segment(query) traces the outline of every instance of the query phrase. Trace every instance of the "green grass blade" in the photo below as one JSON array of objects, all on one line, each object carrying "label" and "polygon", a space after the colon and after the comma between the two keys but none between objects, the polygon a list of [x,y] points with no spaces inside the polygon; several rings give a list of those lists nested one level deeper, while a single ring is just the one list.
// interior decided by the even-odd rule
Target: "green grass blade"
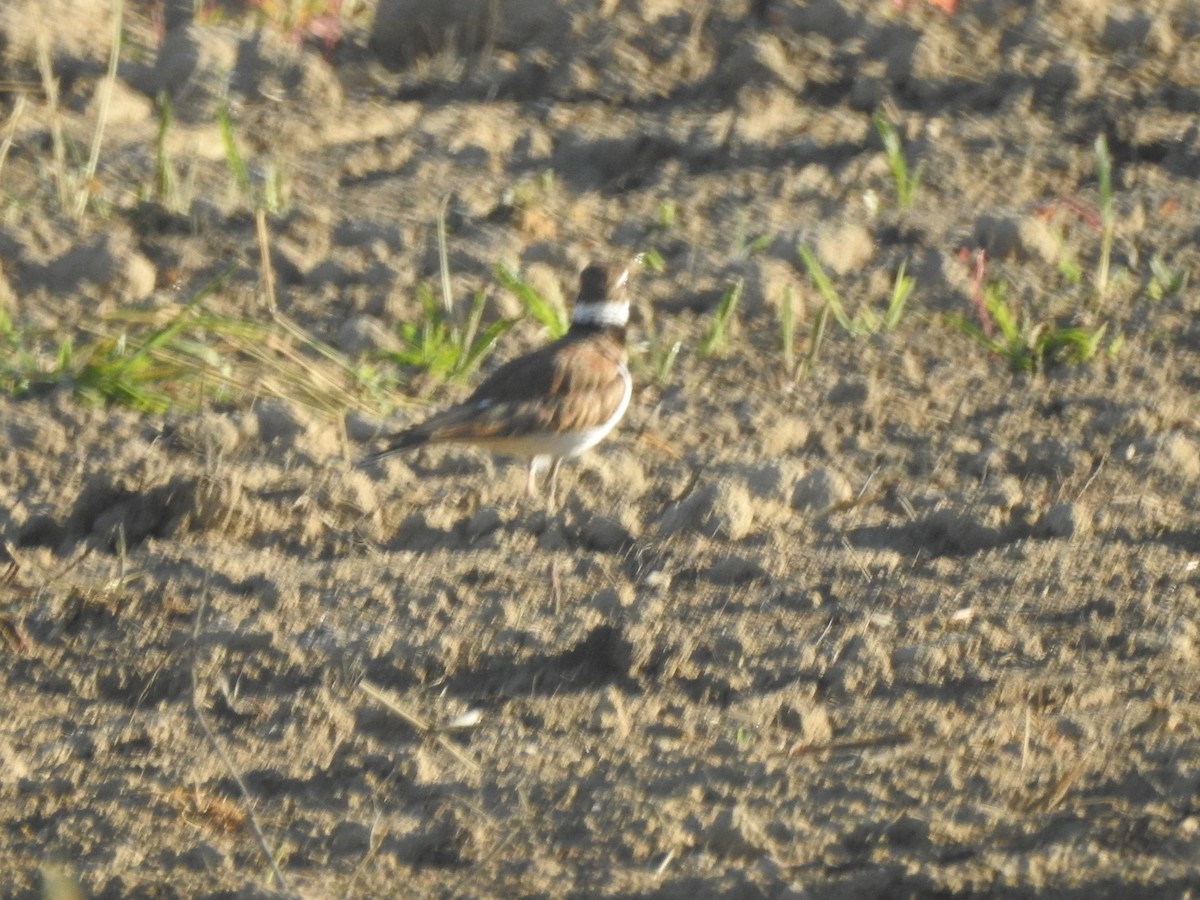
[{"label": "green grass blade", "polygon": [[566,333],[568,326],[560,310],[544,298],[524,279],[502,263],[496,266],[494,272],[495,276],[502,286],[516,296],[526,310],[549,331],[551,337],[556,339]]},{"label": "green grass blade", "polygon": [[795,342],[795,322],[794,293],[790,283],[785,288],[780,312],[781,320],[781,340],[785,369],[789,378],[793,378],[796,373]]},{"label": "green grass blade", "polygon": [[703,356],[708,356],[718,351],[723,343],[730,324],[733,318],[742,295],[744,284],[743,280],[739,278],[732,283],[725,291],[715,313],[714,318],[705,337],[700,344],[699,351]]},{"label": "green grass blade", "polygon": [[838,293],[824,271],[812,250],[801,242],[798,246],[799,253],[813,283],[817,288],[836,320],[843,329],[852,334],[855,330],[855,326],[849,317]]},{"label": "green grass blade", "polygon": [[485,328],[470,346],[460,366],[459,374],[464,375],[468,374],[478,367],[483,358],[490,353],[500,338],[516,324],[516,320],[510,319],[499,319]]},{"label": "green grass blade", "polygon": [[1100,258],[1097,267],[1095,285],[1098,293],[1102,298],[1107,292],[1110,276],[1111,254],[1115,225],[1112,188],[1112,159],[1105,135],[1101,134],[1097,138],[1094,146],[1099,187],[1102,230]]},{"label": "green grass blade", "polygon": [[449,263],[446,221],[446,213],[450,198],[448,193],[439,205],[436,223],[436,230],[438,246],[439,276],[444,310],[447,316],[452,315],[453,301]]},{"label": "green grass blade", "polygon": [[804,377],[810,375],[815,368],[826,331],[828,319],[831,311],[830,305],[827,301],[822,306],[815,318],[812,329],[810,333],[809,350],[804,363]]},{"label": "green grass blade", "polygon": [[240,189],[248,196],[252,191],[252,182],[248,168],[238,148],[232,120],[229,109],[228,104],[222,104],[218,110],[217,115],[219,127],[227,163]]},{"label": "green grass blade", "polygon": [[907,258],[901,264],[898,270],[894,281],[892,295],[884,319],[884,325],[889,331],[897,327],[903,314],[907,301],[917,283],[915,278],[906,274]]}]

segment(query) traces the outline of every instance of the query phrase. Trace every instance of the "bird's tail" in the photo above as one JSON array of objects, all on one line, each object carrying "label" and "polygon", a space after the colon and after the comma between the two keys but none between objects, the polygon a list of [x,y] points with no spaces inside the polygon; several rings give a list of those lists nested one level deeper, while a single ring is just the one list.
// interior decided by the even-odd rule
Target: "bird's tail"
[{"label": "bird's tail", "polygon": [[363,457],[354,464],[357,469],[369,466],[387,456],[423,445],[429,441],[429,436],[427,432],[415,429],[392,436],[386,448]]}]

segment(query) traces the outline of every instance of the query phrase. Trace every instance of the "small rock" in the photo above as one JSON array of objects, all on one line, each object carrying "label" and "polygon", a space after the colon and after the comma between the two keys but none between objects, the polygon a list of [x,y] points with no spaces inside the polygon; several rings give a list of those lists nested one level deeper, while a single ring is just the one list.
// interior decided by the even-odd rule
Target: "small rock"
[{"label": "small rock", "polygon": [[1042,216],[1033,215],[1022,218],[1018,230],[1018,239],[1024,255],[1051,265],[1056,264],[1064,254],[1063,239],[1058,231]]},{"label": "small rock", "polygon": [[1189,481],[1193,481],[1200,477],[1200,444],[1181,433],[1175,432],[1164,436],[1158,445],[1154,459],[1156,468],[1165,474]]},{"label": "small rock", "polygon": [[391,549],[415,550],[419,551],[429,550],[452,543],[448,530],[431,521],[425,511],[417,511],[406,517],[387,546]]},{"label": "small rock", "polygon": [[1154,20],[1146,12],[1137,12],[1127,17],[1111,16],[1106,21],[1101,40],[1106,48],[1114,51],[1130,49],[1144,42],[1149,34]]},{"label": "small rock", "polygon": [[1044,536],[1052,538],[1069,538],[1078,536],[1087,532],[1090,521],[1085,509],[1078,502],[1061,502],[1051,506],[1040,519],[1036,531]]},{"label": "small rock", "polygon": [[333,829],[329,837],[329,849],[331,854],[338,855],[358,854],[366,851],[370,848],[371,828],[365,824],[353,821],[344,821],[337,824]]},{"label": "small rock", "polygon": [[[134,125],[149,120],[154,112],[153,102],[144,94],[132,88],[122,78],[116,78],[108,87],[109,92],[107,101],[106,120],[108,126]],[[98,81],[99,86],[88,106],[88,118],[99,117],[103,94],[103,81]]]},{"label": "small rock", "polygon": [[349,356],[386,350],[396,345],[395,337],[374,317],[362,315],[352,317],[342,324],[337,334],[337,347]]},{"label": "small rock", "polygon": [[736,541],[746,536],[753,526],[754,510],[753,503],[745,486],[734,482],[724,481],[699,487],[687,497],[667,509],[662,518],[660,532],[665,535],[691,530],[710,536]]},{"label": "small rock", "polygon": [[1018,222],[1012,218],[983,215],[977,221],[975,226],[972,246],[984,248],[990,257],[1001,259],[1014,255],[1020,246],[1019,238],[1020,230]]},{"label": "small rock", "polygon": [[823,703],[813,702],[809,703],[789,703],[782,706],[778,714],[779,724],[799,733],[801,746],[822,746],[830,743],[833,738],[833,727],[827,710]]},{"label": "small rock", "polygon": [[224,854],[210,843],[202,841],[180,855],[178,860],[181,865],[194,871],[201,872],[213,871],[221,867],[225,859]]},{"label": "small rock", "polygon": [[51,293],[61,295],[73,293],[86,283],[103,286],[112,282],[120,272],[118,254],[114,252],[113,241],[106,235],[101,234],[86,243],[76,244],[48,265],[29,267],[22,281],[23,289],[28,290],[43,287]]},{"label": "small rock", "polygon": [[841,277],[862,269],[874,254],[875,244],[874,239],[869,229],[859,223],[851,223],[834,230],[824,232],[817,240],[817,254],[822,264]]},{"label": "small rock", "polygon": [[981,502],[988,506],[1010,512],[1023,502],[1024,498],[1023,488],[1020,479],[1012,476],[1002,476],[981,496]]},{"label": "small rock", "polygon": [[629,529],[617,518],[593,513],[578,527],[578,539],[585,547],[601,552],[616,552],[633,544],[634,538]]},{"label": "small rock", "polygon": [[791,500],[792,507],[800,511],[822,512],[848,500],[854,495],[849,483],[840,473],[828,468],[819,468],[801,478],[794,487]]},{"label": "small rock", "polygon": [[807,422],[795,416],[788,415],[761,429],[759,433],[762,455],[772,459],[803,446],[808,440],[810,429]]},{"label": "small rock", "polygon": [[781,500],[786,499],[785,490],[785,477],[783,467],[776,463],[770,462],[764,464],[747,467],[744,471],[745,480],[747,487],[753,496],[763,500]]},{"label": "small rock", "polygon": [[859,376],[850,376],[841,380],[829,391],[828,399],[831,404],[838,405],[863,405],[870,399],[870,385],[867,380]]},{"label": "small rock", "polygon": [[823,605],[824,599],[819,591],[801,587],[792,587],[783,590],[774,598],[774,602],[785,608],[802,612],[818,609]]},{"label": "small rock", "polygon": [[739,859],[751,859],[760,856],[771,843],[767,836],[762,823],[748,813],[742,805],[722,810],[708,830],[706,844],[717,857]]},{"label": "small rock", "polygon": [[910,814],[904,814],[887,826],[885,836],[890,845],[904,847],[923,844],[929,841],[930,827],[926,821]]},{"label": "small rock", "polygon": [[767,578],[767,574],[757,561],[749,558],[737,555],[728,555],[714,562],[704,573],[705,578],[712,583],[720,585],[732,585]]},{"label": "small rock", "polygon": [[127,299],[136,300],[142,300],[153,294],[157,286],[158,274],[157,269],[151,261],[141,254],[135,251],[127,251],[122,254],[122,268],[121,272],[122,292]]},{"label": "small rock", "polygon": [[29,771],[24,755],[18,753],[7,738],[0,737],[0,784],[14,784],[21,779],[28,777]]},{"label": "small rock", "polygon": [[1077,447],[1054,438],[1048,438],[1030,443],[1026,449],[1025,457],[1020,469],[1020,474],[1030,477],[1040,477],[1055,481],[1061,481],[1077,471],[1090,467],[1090,459],[1086,459],[1086,454]]},{"label": "small rock", "polygon": [[1198,635],[1200,631],[1195,624],[1185,619],[1177,619],[1167,631],[1166,645],[1173,657],[1188,662],[1192,662],[1197,658]]},{"label": "small rock", "polygon": [[583,606],[593,609],[605,617],[610,618],[632,605],[635,599],[634,591],[626,584],[619,587],[611,586],[594,593],[583,601]]},{"label": "small rock", "polygon": [[359,443],[378,441],[382,436],[392,433],[400,429],[389,426],[387,422],[377,417],[364,414],[358,411],[352,411],[345,414],[344,425],[347,437],[352,441]]},{"label": "small rock", "polygon": [[294,404],[282,399],[269,398],[259,402],[255,408],[259,435],[261,442],[269,444],[278,442],[289,443],[309,429],[310,423]]},{"label": "small rock", "polygon": [[210,411],[206,411],[183,419],[174,430],[170,432],[170,443],[180,448],[201,457],[225,455],[235,449],[241,441],[242,435],[237,425],[228,416]]},{"label": "small rock", "polygon": [[467,537],[473,541],[483,537],[501,526],[503,521],[500,511],[496,507],[490,506],[482,506],[465,522],[464,531]]},{"label": "small rock", "polygon": [[632,724],[622,695],[619,689],[613,685],[609,685],[604,691],[597,704],[592,716],[591,728],[599,731],[612,732],[618,737],[623,739],[629,735],[632,729]]},{"label": "small rock", "polygon": [[935,555],[949,555],[973,553],[1000,545],[1004,534],[997,528],[988,526],[978,517],[956,509],[943,508],[934,511],[924,519],[911,525],[909,531],[918,546]]},{"label": "small rock", "polygon": [[671,576],[667,573],[661,570],[653,570],[645,576],[642,582],[646,587],[656,591],[663,591],[668,589],[671,584]]}]

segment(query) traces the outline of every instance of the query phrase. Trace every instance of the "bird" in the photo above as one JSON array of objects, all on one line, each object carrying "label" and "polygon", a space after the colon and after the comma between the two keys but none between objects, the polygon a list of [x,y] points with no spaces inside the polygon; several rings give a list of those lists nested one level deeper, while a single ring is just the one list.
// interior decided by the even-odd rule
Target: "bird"
[{"label": "bird", "polygon": [[561,463],[595,446],[615,428],[629,408],[633,386],[628,364],[626,331],[629,315],[629,267],[591,263],[583,269],[569,329],[563,337],[500,366],[466,399],[391,437],[383,449],[360,460],[357,466],[368,466],[387,456],[431,444],[453,443],[474,445],[496,453],[529,458],[528,495],[535,496],[537,475],[549,468],[547,503],[550,510],[555,508],[557,479]]}]

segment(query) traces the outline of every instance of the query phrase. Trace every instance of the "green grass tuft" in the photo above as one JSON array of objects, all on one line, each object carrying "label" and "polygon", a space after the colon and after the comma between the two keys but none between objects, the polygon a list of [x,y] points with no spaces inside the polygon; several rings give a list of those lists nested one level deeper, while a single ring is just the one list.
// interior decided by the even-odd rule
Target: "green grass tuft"
[{"label": "green grass tuft", "polygon": [[498,264],[495,268],[494,273],[498,281],[519,300],[526,311],[545,327],[553,339],[563,336],[567,331],[569,324],[562,310],[546,299],[524,278],[504,264]]},{"label": "green grass tuft", "polygon": [[790,284],[785,287],[780,308],[780,334],[782,354],[787,378],[794,379],[797,373],[797,363],[795,349],[795,309],[794,290]]},{"label": "green grass tuft", "polygon": [[919,163],[915,170],[910,170],[899,133],[882,111],[877,111],[872,118],[874,126],[882,141],[892,175],[898,205],[902,209],[907,209],[912,206],[921,183],[924,165]]},{"label": "green grass tuft", "polygon": [[195,410],[208,401],[228,401],[275,395],[335,415],[343,415],[348,408],[363,408],[361,393],[377,393],[378,387],[337,353],[280,316],[267,323],[217,314],[206,309],[203,302],[221,288],[232,267],[163,320],[162,310],[118,311],[82,325],[76,337],[34,333],[18,328],[7,314],[0,314],[0,390],[15,395],[57,386],[68,386],[85,402],[124,406],[152,414],[174,409]]},{"label": "green grass tuft", "polygon": [[1158,300],[1179,293],[1187,287],[1188,279],[1188,273],[1187,268],[1173,269],[1168,266],[1161,256],[1155,255],[1150,260],[1151,277],[1146,289],[1147,294],[1151,299]]},{"label": "green grass tuft", "polygon": [[895,329],[899,324],[909,298],[916,285],[915,278],[906,274],[907,261],[902,262],[893,282],[893,288],[888,305],[882,316],[870,307],[864,307],[854,317],[850,316],[842,299],[814,253],[807,245],[799,243],[798,251],[814,285],[824,300],[824,306],[833,316],[846,333],[854,337],[863,337]]},{"label": "green grass tuft", "polygon": [[739,278],[732,283],[725,291],[716,309],[713,320],[705,336],[699,346],[699,351],[702,356],[710,356],[719,352],[722,348],[742,295],[744,286],[743,280]]},{"label": "green grass tuft", "polygon": [[518,320],[499,318],[480,331],[486,299],[482,291],[474,295],[470,311],[461,324],[447,314],[430,289],[423,285],[418,291],[424,314],[419,321],[402,323],[397,331],[404,345],[400,350],[384,353],[383,357],[403,366],[423,368],[439,378],[453,380],[462,378],[474,371],[499,340]]},{"label": "green grass tuft", "polygon": [[1112,160],[1105,135],[1099,135],[1095,142],[1097,174],[1099,184],[1101,224],[1102,230],[1100,256],[1096,272],[1095,287],[1101,298],[1105,296],[1109,288],[1111,256],[1115,227],[1115,217],[1112,184]]},{"label": "green grass tuft", "polygon": [[[984,306],[995,328],[990,332],[960,316],[953,316],[950,320],[957,328],[981,346],[1005,360],[1012,372],[1037,373],[1052,365],[1087,363],[1097,356],[1107,332],[1107,324],[1092,328],[1080,326],[1061,326],[1052,321],[1034,321],[1022,315],[1007,299],[1004,283],[997,280],[985,286],[983,292]],[[1123,337],[1119,335],[1110,342],[1108,349],[1110,355],[1116,355],[1123,343]]]}]

